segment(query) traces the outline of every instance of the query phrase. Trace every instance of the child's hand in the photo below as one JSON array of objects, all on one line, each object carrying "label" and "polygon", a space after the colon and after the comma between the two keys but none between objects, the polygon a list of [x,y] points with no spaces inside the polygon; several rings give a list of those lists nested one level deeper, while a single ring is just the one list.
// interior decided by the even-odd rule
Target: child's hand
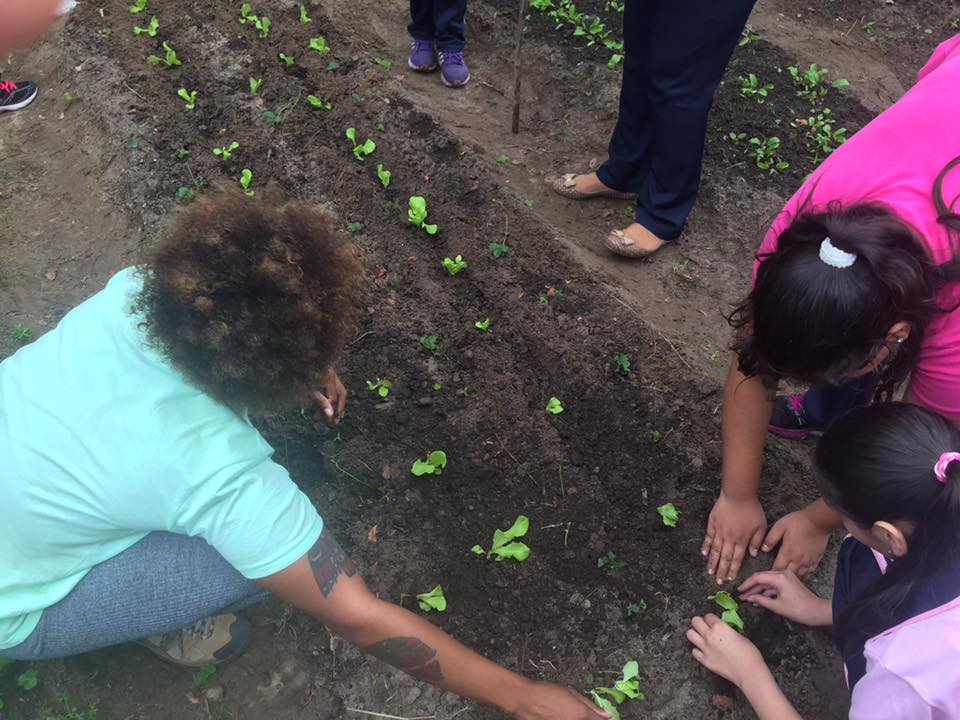
[{"label": "child's hand", "polygon": [[816,569],[825,552],[831,532],[825,530],[813,522],[804,510],[789,513],[776,522],[771,528],[763,542],[762,550],[769,553],[779,542],[781,546],[772,569],[792,571],[802,579]]},{"label": "child's hand", "polygon": [[693,617],[691,629],[687,631],[687,638],[694,646],[692,653],[693,657],[708,669],[729,680],[742,689],[744,680],[757,671],[765,668],[765,662],[756,646],[712,613],[702,617]]},{"label": "child's hand", "polygon": [[746,580],[739,588],[741,600],[767,609],[783,617],[803,624],[812,626],[832,624],[832,609],[830,601],[818,597],[811,591],[790,571],[770,571],[756,573]]},{"label": "child's hand", "polygon": [[348,393],[334,369],[330,368],[325,376],[324,385],[321,391],[315,390],[312,394],[319,408],[316,416],[319,420],[321,414],[328,424],[335,425],[340,421],[346,405]]}]

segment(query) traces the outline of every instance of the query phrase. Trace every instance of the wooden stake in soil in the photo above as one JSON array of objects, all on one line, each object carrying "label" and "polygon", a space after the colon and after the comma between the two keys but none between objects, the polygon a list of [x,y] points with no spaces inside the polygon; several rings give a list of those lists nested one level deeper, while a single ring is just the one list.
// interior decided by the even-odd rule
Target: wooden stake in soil
[{"label": "wooden stake in soil", "polygon": [[524,26],[524,20],[527,4],[526,0],[519,0],[517,25],[515,39],[514,76],[514,100],[512,116],[512,133],[517,135],[519,131],[520,115],[521,64],[521,51]]}]

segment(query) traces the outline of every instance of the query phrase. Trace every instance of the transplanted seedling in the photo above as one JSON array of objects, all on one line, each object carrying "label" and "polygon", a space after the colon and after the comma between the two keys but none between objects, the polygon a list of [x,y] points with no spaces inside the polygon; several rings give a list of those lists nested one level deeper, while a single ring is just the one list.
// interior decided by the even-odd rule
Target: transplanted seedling
[{"label": "transplanted seedling", "polygon": [[590,695],[597,705],[611,714],[611,720],[620,720],[619,706],[628,699],[645,699],[645,695],[639,690],[639,665],[637,661],[629,661],[624,665],[621,678],[611,687],[599,687],[591,690]]},{"label": "transplanted seedling", "polygon": [[353,222],[348,222],[346,225],[346,229],[350,232],[358,232],[362,230],[365,225],[361,222],[355,221]]},{"label": "transplanted seedling", "polygon": [[309,104],[313,107],[318,109],[331,110],[333,106],[331,102],[322,100],[314,95],[308,95],[306,99]]},{"label": "transplanted seedling", "polygon": [[476,321],[473,326],[478,330],[485,332],[489,329],[490,323],[491,322],[489,318],[487,318],[481,321]]},{"label": "transplanted seedling", "polygon": [[770,91],[774,89],[773,83],[762,83],[756,74],[750,73],[744,76],[739,76],[740,88],[741,95],[745,97],[754,97],[761,105],[767,97]]},{"label": "transplanted seedling", "polygon": [[229,160],[235,150],[240,149],[240,144],[234,140],[227,146],[212,149],[212,154],[224,161]]},{"label": "transplanted seedling", "polygon": [[445,452],[441,450],[437,450],[429,453],[426,459],[423,460],[419,459],[415,460],[411,468],[411,473],[418,477],[429,474],[436,475],[441,475],[443,470],[447,465],[447,457]]},{"label": "transplanted seedling", "polygon": [[153,16],[150,22],[146,28],[137,26],[133,26],[133,35],[138,36],[144,33],[150,37],[155,37],[159,27],[159,22],[156,16]]},{"label": "transplanted seedling", "polygon": [[28,691],[34,689],[38,684],[38,670],[31,668],[20,674],[17,678],[17,685],[21,688]]},{"label": "transplanted seedling", "polygon": [[666,503],[657,507],[657,511],[661,517],[663,524],[669,527],[676,527],[678,523],[680,513],[679,512],[672,503]]},{"label": "transplanted seedling", "polygon": [[318,36],[320,37],[311,38],[308,47],[322,54],[330,53],[331,49],[327,44],[323,36]]},{"label": "transplanted seedling", "polygon": [[252,171],[247,168],[242,169],[239,182],[245,194],[249,197],[255,195],[255,191],[248,189],[252,181],[253,177]]},{"label": "transplanted seedling", "polygon": [[435,224],[428,224],[425,222],[427,215],[427,208],[425,198],[421,196],[410,196],[408,203],[408,221],[416,227],[421,228],[429,235],[435,235],[438,231],[438,226]]},{"label": "transplanted seedling", "polygon": [[429,592],[416,595],[420,609],[426,612],[436,611],[443,612],[447,609],[447,602],[443,592],[442,586],[438,584],[434,589]]},{"label": "transplanted seedling", "polygon": [[626,354],[620,353],[615,356],[615,363],[617,371],[618,372],[623,375],[629,374],[631,367],[631,363],[628,356]]},{"label": "transplanted seedling", "polygon": [[174,50],[166,40],[161,44],[165,52],[165,56],[161,58],[161,57],[154,55],[147,56],[147,62],[152,65],[156,66],[165,63],[167,67],[173,67],[182,65]]},{"label": "transplanted seedling", "polygon": [[376,383],[367,379],[366,383],[369,391],[376,391],[381,398],[386,398],[389,394],[392,383],[391,381],[384,379],[377,378]]},{"label": "transplanted seedling", "polygon": [[619,569],[625,566],[624,562],[617,559],[615,553],[608,551],[606,555],[598,558],[597,563],[597,568],[602,568],[606,567],[612,570]]},{"label": "transplanted seedling", "polygon": [[386,69],[388,69],[392,66],[392,62],[389,58],[383,57],[373,59],[375,63]]},{"label": "transplanted seedling", "polygon": [[419,342],[422,347],[431,352],[435,353],[437,349],[437,336],[433,335],[428,336],[423,336],[419,338]]},{"label": "transplanted seedling", "polygon": [[641,598],[638,602],[634,602],[628,603],[627,608],[627,617],[631,617],[637,615],[642,610],[646,609],[647,606],[645,601]]},{"label": "transplanted seedling", "polygon": [[293,55],[288,55],[282,52],[278,52],[278,58],[285,63],[286,67],[290,67],[295,63],[295,59]]},{"label": "transplanted seedling", "polygon": [[722,620],[743,635],[745,631],[743,621],[738,612],[739,605],[729,592],[725,591],[718,591],[715,595],[709,595],[707,599],[712,600],[723,609],[721,616]]},{"label": "transplanted seedling", "polygon": [[448,271],[449,275],[454,276],[463,270],[467,268],[467,262],[463,259],[461,255],[457,255],[455,259],[445,257],[442,262],[442,266]]},{"label": "transplanted seedling", "polygon": [[549,413],[555,415],[562,413],[565,410],[560,400],[556,396],[551,396],[545,409]]},{"label": "transplanted seedling", "polygon": [[384,188],[388,188],[390,184],[391,180],[391,171],[387,170],[382,164],[377,164],[377,175],[381,183]]},{"label": "transplanted seedling", "polygon": [[309,17],[306,6],[303,4],[299,4],[299,20],[301,24],[308,24],[313,22],[311,18]]},{"label": "transplanted seedling", "polygon": [[251,76],[249,79],[249,83],[250,91],[252,95],[256,95],[258,91],[262,85],[263,81],[262,79],[258,79]]},{"label": "transplanted seedling", "polygon": [[488,245],[488,247],[492,254],[495,258],[499,258],[503,255],[507,254],[509,250],[509,246],[505,243],[497,243],[493,242]]},{"label": "transplanted seedling", "polygon": [[147,0],[135,0],[133,4],[128,7],[128,11],[132,14],[137,14],[141,13],[146,9],[147,5]]},{"label": "transplanted seedling", "polygon": [[12,333],[15,338],[21,342],[28,342],[32,337],[32,330],[28,327],[21,323],[16,323],[12,329]]},{"label": "transplanted seedling", "polygon": [[353,152],[356,159],[360,160],[374,152],[376,148],[376,144],[373,140],[369,138],[360,145],[357,141],[356,129],[352,127],[346,129],[345,135],[351,142],[353,146]]},{"label": "transplanted seedling", "polygon": [[185,110],[191,111],[195,109],[197,96],[197,90],[188,91],[184,88],[179,88],[177,95],[185,101]]},{"label": "transplanted seedling", "polygon": [[494,534],[491,548],[488,552],[478,545],[471,547],[471,552],[489,557],[493,556],[495,560],[500,561],[506,558],[511,558],[521,562],[529,557],[530,549],[526,544],[516,540],[527,535],[529,527],[529,519],[523,515],[519,515],[511,527],[506,531],[497,529]]}]

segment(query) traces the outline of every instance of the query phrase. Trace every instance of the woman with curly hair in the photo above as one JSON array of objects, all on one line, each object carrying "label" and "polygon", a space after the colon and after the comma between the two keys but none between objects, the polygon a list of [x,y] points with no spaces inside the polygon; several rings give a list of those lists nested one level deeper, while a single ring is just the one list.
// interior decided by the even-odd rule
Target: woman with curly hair
[{"label": "woman with curly hair", "polygon": [[338,422],[347,396],[333,369],[353,327],[362,280],[360,261],[317,209],[281,198],[225,194],[200,200],[180,216],[141,266],[119,271],[102,290],[67,314],[57,327],[0,364],[0,655],[20,661],[62,657],[135,640],[167,660],[192,667],[221,662],[240,654],[251,638],[250,624],[237,610],[273,595],[292,603],[370,654],[418,678],[503,709],[524,720],[585,720],[610,717],[569,689],[528,680],[480,657],[417,615],[372,596],[309,499],[296,487],[247,413],[278,412],[317,402],[330,422]]},{"label": "woman with curly hair", "polygon": [[[736,577],[744,555],[781,546],[774,567],[806,575],[819,564],[831,532],[841,527],[841,518],[820,500],[779,520],[769,531],[758,496],[765,433],[769,431],[793,438],[820,431],[841,414],[878,396],[887,399],[906,382],[906,398],[960,424],[960,256],[958,252],[960,172],[960,34],[941,44],[921,71],[913,88],[826,159],[793,197],[768,232],[757,255],[753,289],[730,318],[737,334],[724,396],[722,489],[709,518],[702,550],[719,583]],[[775,398],[774,393],[782,377],[813,386],[804,394]]]}]

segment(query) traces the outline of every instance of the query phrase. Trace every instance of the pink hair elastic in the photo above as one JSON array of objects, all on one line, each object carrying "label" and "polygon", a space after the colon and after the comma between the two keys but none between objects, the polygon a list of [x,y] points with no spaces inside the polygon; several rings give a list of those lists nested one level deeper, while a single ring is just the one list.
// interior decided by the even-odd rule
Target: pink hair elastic
[{"label": "pink hair elastic", "polygon": [[934,469],[936,477],[941,483],[945,484],[947,480],[946,471],[948,465],[952,462],[960,460],[960,453],[956,452],[944,452],[940,457],[936,463]]}]

